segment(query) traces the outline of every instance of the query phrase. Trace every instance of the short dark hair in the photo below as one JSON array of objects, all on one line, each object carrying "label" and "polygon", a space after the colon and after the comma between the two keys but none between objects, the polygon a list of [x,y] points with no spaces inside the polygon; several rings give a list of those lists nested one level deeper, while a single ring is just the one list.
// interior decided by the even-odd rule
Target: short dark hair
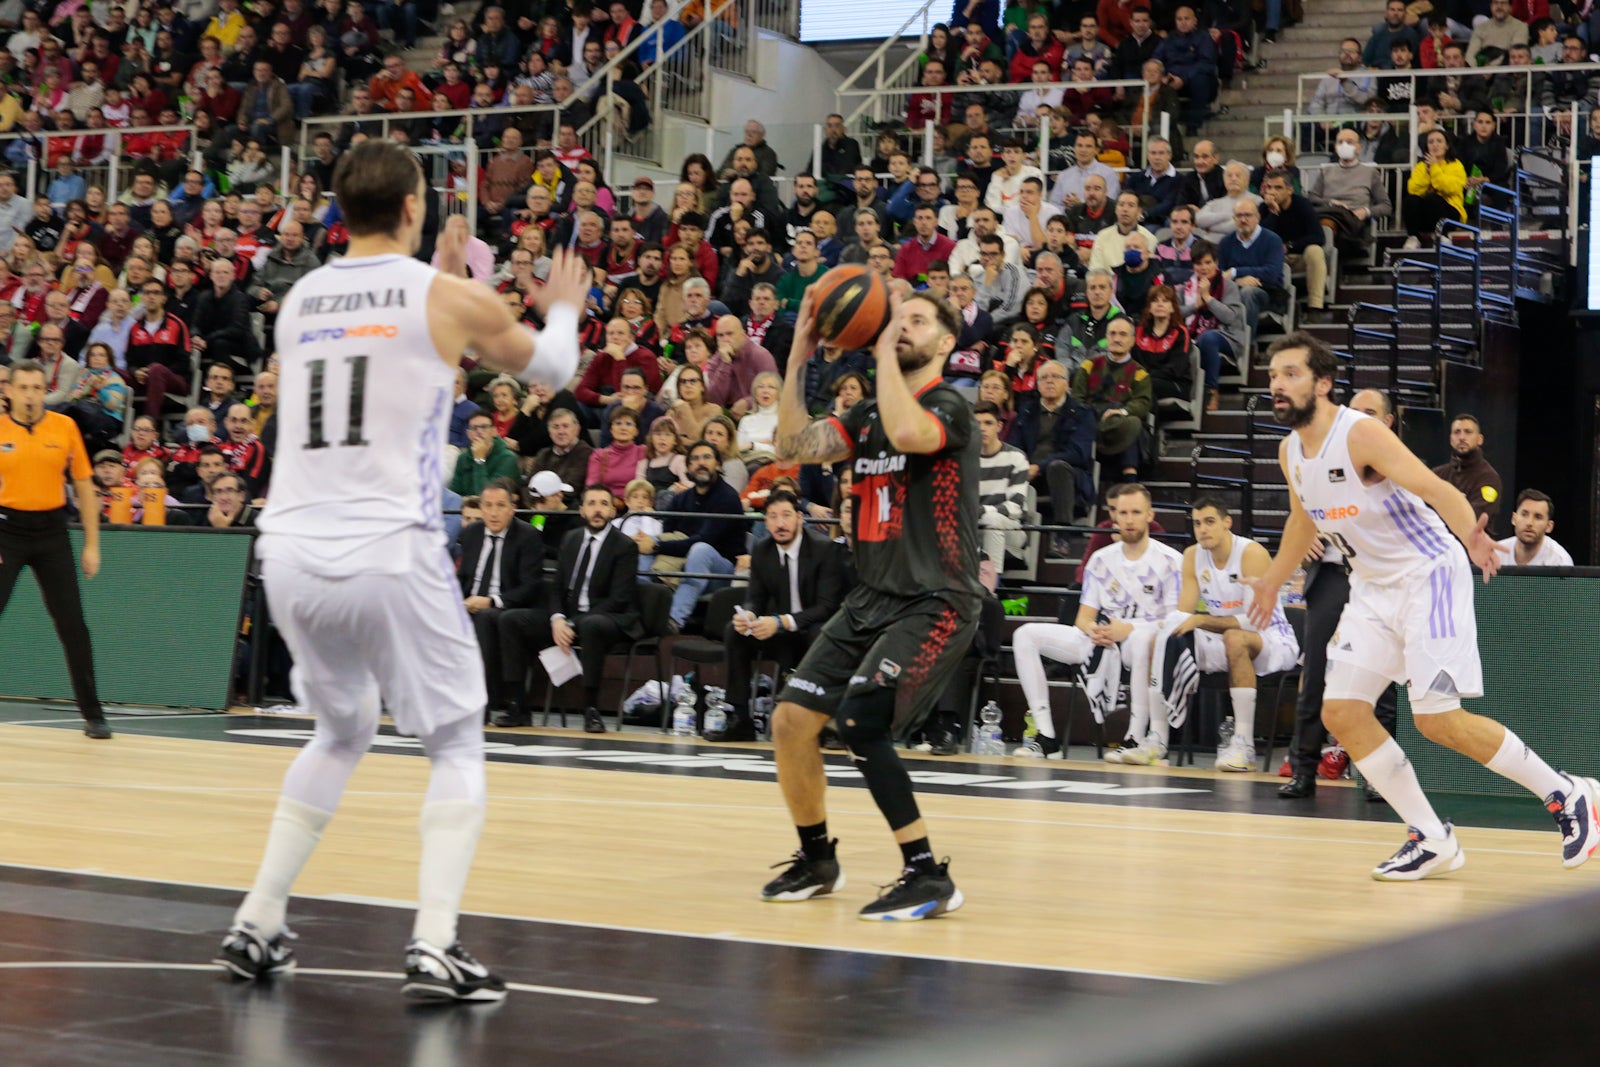
[{"label": "short dark hair", "polygon": [[1003,252],[1004,243],[1003,239],[998,233],[994,233],[983,236],[978,239],[978,244],[983,248],[999,247]]},{"label": "short dark hair", "polygon": [[594,492],[602,492],[608,501],[614,499],[614,495],[609,487],[603,484],[597,483],[592,483],[584,486],[580,497],[580,501],[586,499],[589,493]]},{"label": "short dark hair", "polygon": [[1456,422],[1465,421],[1471,422],[1475,428],[1481,432],[1481,422],[1476,416],[1470,413],[1458,413],[1451,418],[1450,422],[1451,428]]},{"label": "short dark hair", "polygon": [[717,446],[703,437],[701,437],[689,445],[685,453],[686,457],[692,455],[696,449],[703,447],[711,451],[720,465],[723,456]]},{"label": "short dark hair", "polygon": [[989,415],[997,419],[1003,419],[1003,414],[999,406],[992,401],[983,400],[974,405],[974,416],[981,415]]},{"label": "short dark hair", "polygon": [[950,273],[950,267],[948,261],[944,259],[936,259],[927,265],[925,273],[930,274],[937,272],[948,274]]},{"label": "short dark hair", "polygon": [[17,374],[24,373],[36,373],[48,380],[49,375],[44,366],[35,360],[23,359],[11,364],[12,380],[14,381]]},{"label": "short dark hair", "polygon": [[1553,500],[1546,494],[1536,489],[1524,489],[1518,495],[1515,502],[1514,510],[1518,510],[1525,501],[1543,502],[1547,509],[1547,518],[1553,520],[1554,516]]},{"label": "short dark hair", "polygon": [[800,503],[795,494],[785,489],[772,490],[766,501],[766,508],[770,509],[774,504],[787,503],[797,511],[800,511]]},{"label": "short dark hair", "polygon": [[1283,337],[1269,348],[1268,355],[1269,360],[1281,352],[1292,349],[1305,349],[1308,368],[1315,378],[1334,381],[1337,376],[1339,361],[1332,348],[1318,338],[1304,331],[1296,331]]},{"label": "short dark hair", "polygon": [[1030,185],[1043,191],[1043,183],[1042,179],[1036,176],[1031,175],[1024,178],[1020,184],[1025,187]]},{"label": "short dark hair", "polygon": [[1190,259],[1191,263],[1197,262],[1203,258],[1218,259],[1218,246],[1206,240],[1196,239],[1190,247]]},{"label": "short dark hair", "polygon": [[207,456],[214,455],[221,457],[226,461],[226,454],[216,445],[207,443],[199,449],[196,460],[196,466],[200,460],[206,458]]},{"label": "short dark hair", "polygon": [[480,492],[479,501],[481,507],[481,494],[493,490],[505,491],[514,506],[519,500],[519,487],[516,482],[509,478],[499,477],[485,485]]},{"label": "short dark hair", "polygon": [[935,310],[935,315],[941,330],[953,339],[959,338],[962,327],[955,310],[949,302],[937,299],[925,292],[915,292],[907,300],[921,300],[931,305]]},{"label": "short dark hair", "polygon": [[1194,499],[1190,505],[1190,511],[1199,511],[1205,509],[1211,509],[1216,511],[1221,519],[1229,519],[1230,513],[1225,503],[1217,496],[1210,494],[1202,494]]},{"label": "short dark hair", "polygon": [[[492,425],[494,418],[494,413],[489,409],[481,406],[470,414],[467,421],[469,426],[474,419],[482,418],[489,419]],[[551,418],[555,414],[552,412]],[[561,411],[566,409],[557,409]]]},{"label": "short dark hair", "polygon": [[422,181],[422,171],[415,155],[407,149],[387,139],[371,139],[345,151],[335,168],[333,183],[336,196],[347,229],[352,236],[391,234],[399,230],[403,205],[407,196],[415,196]]},{"label": "short dark hair", "polygon": [[636,429],[640,426],[640,420],[638,414],[631,409],[621,404],[617,404],[612,409],[607,418],[608,427],[624,419],[634,422]]}]

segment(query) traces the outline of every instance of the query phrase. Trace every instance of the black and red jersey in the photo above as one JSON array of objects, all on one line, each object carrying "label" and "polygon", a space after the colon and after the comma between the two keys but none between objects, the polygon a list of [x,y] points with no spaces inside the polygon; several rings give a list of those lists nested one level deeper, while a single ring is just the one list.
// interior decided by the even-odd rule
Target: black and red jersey
[{"label": "black and red jersey", "polygon": [[917,396],[926,417],[936,422],[944,442],[937,451],[925,454],[904,454],[892,446],[876,400],[860,401],[843,416],[832,418],[851,446],[853,543],[856,566],[862,584],[888,596],[914,600],[933,595],[973,611],[984,590],[978,581],[980,441],[970,403],[950,386],[935,380]]}]

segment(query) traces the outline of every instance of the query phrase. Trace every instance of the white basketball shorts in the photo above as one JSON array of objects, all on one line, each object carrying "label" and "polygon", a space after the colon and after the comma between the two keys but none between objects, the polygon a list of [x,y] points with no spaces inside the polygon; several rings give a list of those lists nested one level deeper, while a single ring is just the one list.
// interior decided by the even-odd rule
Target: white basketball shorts
[{"label": "white basketball shorts", "polygon": [[[1299,660],[1299,649],[1292,640],[1286,640],[1276,633],[1269,632],[1258,635],[1262,638],[1262,649],[1252,660],[1257,677],[1261,677],[1292,669]],[[1196,663],[1202,673],[1222,673],[1228,670],[1224,633],[1197,629],[1194,633]]]},{"label": "white basketball shorts", "polygon": [[[1352,575],[1350,597],[1327,651],[1330,664],[1346,663],[1405,685],[1414,685],[1413,699],[1432,688],[1440,673],[1448,675],[1460,697],[1475,697],[1483,694],[1482,669],[1477,644],[1473,597],[1473,576],[1463,550],[1454,546],[1431,567],[1423,568],[1392,583],[1375,583]],[[1336,667],[1330,666],[1330,687]]]},{"label": "white basketball shorts", "polygon": [[355,574],[337,579],[309,573],[281,560],[268,559],[262,564],[270,612],[294,660],[293,684],[298,705],[314,714],[348,715],[369,707],[375,713],[379,696],[400,731],[419,737],[466,716],[482,716],[487,697],[481,656],[448,556],[441,551],[432,565],[420,559],[414,569],[402,574]]}]

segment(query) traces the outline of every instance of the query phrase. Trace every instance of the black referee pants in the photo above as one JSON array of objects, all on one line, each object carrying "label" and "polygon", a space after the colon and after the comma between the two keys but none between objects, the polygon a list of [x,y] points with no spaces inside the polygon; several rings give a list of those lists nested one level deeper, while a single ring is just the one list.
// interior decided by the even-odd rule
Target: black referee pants
[{"label": "black referee pants", "polygon": [[[1315,775],[1321,756],[1322,743],[1326,733],[1321,718],[1327,663],[1326,647],[1337,628],[1350,591],[1349,577],[1342,566],[1320,565],[1305,591],[1306,615],[1303,650],[1304,662],[1301,687],[1296,706],[1296,725],[1290,751],[1291,772],[1295,775]],[[1397,688],[1392,683],[1377,700],[1376,718],[1392,737],[1395,733],[1397,717]]]},{"label": "black referee pants", "polygon": [[31,566],[65,654],[77,706],[86,719],[101,718],[104,713],[97,692],[90,635],[84,618],[73,551],[63,517],[44,522],[12,511],[0,523],[0,615],[4,611],[22,568]]}]

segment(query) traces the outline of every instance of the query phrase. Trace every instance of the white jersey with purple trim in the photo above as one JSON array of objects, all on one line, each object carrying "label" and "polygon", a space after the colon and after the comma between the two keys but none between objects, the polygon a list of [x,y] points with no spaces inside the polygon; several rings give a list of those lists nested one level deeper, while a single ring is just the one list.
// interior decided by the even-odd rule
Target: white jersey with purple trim
[{"label": "white jersey with purple trim", "polygon": [[437,271],[412,257],[395,254],[337,260],[306,275],[285,295],[274,331],[280,370],[276,415],[278,431],[270,498],[260,519],[262,558],[278,559],[314,574],[337,577],[360,573],[405,573],[419,563],[436,566],[445,545],[440,496],[446,479],[442,466],[454,394],[455,371],[439,356],[429,329],[426,300]]},{"label": "white jersey with purple trim", "polygon": [[1290,433],[1287,448],[1289,486],[1319,531],[1327,535],[1343,555],[1357,577],[1374,583],[1393,584],[1420,570],[1436,565],[1446,555],[1458,553],[1465,564],[1465,552],[1442,519],[1417,496],[1387,479],[1365,486],[1349,454],[1348,439],[1351,427],[1368,416],[1341,406],[1317,456],[1305,456],[1298,431]]},{"label": "white jersey with purple trim", "polygon": [[[1207,614],[1216,617],[1228,616],[1239,617],[1243,628],[1252,631],[1256,630],[1245,615],[1254,594],[1241,580],[1243,557],[1246,548],[1257,542],[1239,535],[1232,535],[1233,542],[1227,559],[1219,566],[1210,552],[1202,547],[1197,547],[1195,561],[1199,600],[1204,605]],[[1293,631],[1281,604],[1276,605],[1269,625],[1260,632],[1297,645]]]},{"label": "white jersey with purple trim", "polygon": [[1175,609],[1181,588],[1182,554],[1164,543],[1150,539],[1139,559],[1129,560],[1121,542],[1113,542],[1094,553],[1086,566],[1080,604],[1104,613],[1112,619],[1157,622]]}]

